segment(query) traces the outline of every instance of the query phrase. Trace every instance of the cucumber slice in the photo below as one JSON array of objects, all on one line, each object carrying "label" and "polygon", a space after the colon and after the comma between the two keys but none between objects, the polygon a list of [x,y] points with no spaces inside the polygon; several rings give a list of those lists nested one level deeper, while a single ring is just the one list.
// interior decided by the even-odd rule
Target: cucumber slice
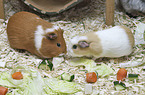
[{"label": "cucumber slice", "polygon": [[96,70],[95,72],[97,76],[97,80],[99,77],[98,72]]},{"label": "cucumber slice", "polygon": [[126,85],[122,82],[118,81],[114,81],[114,88],[118,91],[120,91],[126,89]]},{"label": "cucumber slice", "polygon": [[73,81],[73,80],[75,76],[73,75],[68,74],[70,73],[64,73],[61,75],[61,79],[64,80],[69,81],[69,82]]},{"label": "cucumber slice", "polygon": [[48,71],[50,70],[51,72],[53,70],[53,66],[52,62],[51,62],[47,60],[44,60],[39,64],[38,69],[40,69]]},{"label": "cucumber slice", "polygon": [[140,74],[128,74],[128,79],[131,80],[138,79],[138,75]]}]

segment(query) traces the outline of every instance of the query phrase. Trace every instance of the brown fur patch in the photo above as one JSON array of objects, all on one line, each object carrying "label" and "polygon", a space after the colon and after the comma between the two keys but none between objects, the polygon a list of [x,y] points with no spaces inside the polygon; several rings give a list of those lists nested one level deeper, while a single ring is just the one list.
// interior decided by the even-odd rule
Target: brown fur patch
[{"label": "brown fur patch", "polygon": [[90,42],[90,47],[89,47],[91,51],[93,54],[98,56],[99,55],[103,52],[103,51],[100,38],[96,35],[98,34],[95,34],[96,32],[92,33],[88,33],[87,35],[88,39],[91,43]]},{"label": "brown fur patch", "polygon": [[[42,45],[40,49],[40,54],[41,52],[42,56],[46,56],[50,58],[56,56],[57,56],[61,53],[66,53],[66,44],[63,37],[63,30],[59,29],[53,32],[56,33],[58,35],[56,39],[53,40],[47,39],[45,36],[42,41]],[[60,47],[57,46],[58,42],[60,45]]]},{"label": "brown fur patch", "polygon": [[77,44],[78,48],[77,49],[73,49],[73,52],[78,55],[82,55],[87,56],[87,55],[90,56],[94,55],[92,56],[98,56],[103,52],[101,43],[99,37],[94,33],[96,32],[90,32],[92,33],[88,33],[81,35],[83,36],[87,36],[88,40],[85,40],[86,42],[90,44],[90,46],[85,48],[80,48]]},{"label": "brown fur patch", "polygon": [[130,29],[124,26],[119,26],[124,29],[125,29],[125,31],[127,34],[132,48],[133,48],[135,43],[133,34],[132,33]]}]

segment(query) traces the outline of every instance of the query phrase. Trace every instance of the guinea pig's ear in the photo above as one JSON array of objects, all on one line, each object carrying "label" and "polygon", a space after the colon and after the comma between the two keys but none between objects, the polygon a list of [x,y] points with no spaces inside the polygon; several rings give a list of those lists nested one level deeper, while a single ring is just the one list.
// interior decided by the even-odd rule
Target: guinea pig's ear
[{"label": "guinea pig's ear", "polygon": [[55,32],[51,33],[48,33],[46,36],[47,39],[52,40],[56,39],[57,37],[57,33],[53,33]]},{"label": "guinea pig's ear", "polygon": [[80,41],[79,43],[78,41],[78,45],[80,48],[84,48],[89,47],[89,43],[85,41]]}]

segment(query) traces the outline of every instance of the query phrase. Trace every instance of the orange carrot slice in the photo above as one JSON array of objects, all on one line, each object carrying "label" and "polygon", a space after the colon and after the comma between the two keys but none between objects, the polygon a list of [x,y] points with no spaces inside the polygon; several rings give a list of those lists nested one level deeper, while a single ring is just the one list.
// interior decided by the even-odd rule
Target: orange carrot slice
[{"label": "orange carrot slice", "polygon": [[12,74],[12,78],[18,80],[23,79],[23,76],[21,72],[16,72]]},{"label": "orange carrot slice", "polygon": [[8,88],[0,86],[0,95],[6,95],[6,94],[8,90]]},{"label": "orange carrot slice", "polygon": [[86,73],[86,81],[89,83],[93,83],[97,81],[97,76],[95,72],[89,72],[91,73]]},{"label": "orange carrot slice", "polygon": [[127,70],[124,68],[120,68],[117,73],[117,78],[118,82],[119,80],[124,81],[127,75]]}]

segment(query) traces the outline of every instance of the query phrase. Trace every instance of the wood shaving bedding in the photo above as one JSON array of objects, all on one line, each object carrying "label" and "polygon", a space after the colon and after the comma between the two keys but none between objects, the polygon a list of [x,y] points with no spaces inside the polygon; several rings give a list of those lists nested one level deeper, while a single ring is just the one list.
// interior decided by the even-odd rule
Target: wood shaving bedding
[{"label": "wood shaving bedding", "polygon": [[[126,94],[134,95],[132,94],[139,95],[143,95],[145,92],[145,71],[143,71],[144,65],[145,65],[142,60],[144,59],[145,55],[145,48],[141,45],[136,45],[132,54],[127,57],[115,58],[100,58],[96,60],[96,63],[104,63],[111,67],[115,72],[114,74],[104,78],[99,78],[96,83],[92,84],[93,88],[92,94],[90,95],[117,95],[115,94],[123,95],[128,95]],[[97,30],[101,30],[112,27],[110,26],[106,26],[105,23],[105,0],[91,0],[91,3],[86,6],[82,8],[76,7],[69,10],[57,16],[47,17],[49,16],[43,16],[40,14],[41,18],[42,17],[46,20],[58,25],[59,26],[63,29],[64,29],[64,37],[66,41],[67,46],[68,44],[70,39],[75,36],[82,33],[89,32],[96,32]],[[6,0],[5,3],[6,12],[6,16],[7,20],[5,21],[0,20],[0,62],[4,62],[6,63],[5,68],[0,68],[0,72],[7,70],[12,71],[13,68],[18,65],[25,66],[33,67],[37,68],[39,64],[42,60],[33,55],[31,55],[28,51],[22,52],[12,49],[9,45],[6,32],[6,26],[9,17],[15,13],[19,11],[23,10],[23,8],[19,9],[11,5],[13,5],[15,0],[11,0],[11,2],[8,1],[10,0]],[[64,72],[69,72],[76,75],[75,76],[74,82],[81,84],[84,88],[86,83],[85,78],[85,71],[80,71],[84,67],[74,67],[69,65],[67,57],[63,59],[66,61],[64,61],[58,65],[59,66],[53,70],[55,71],[40,71],[42,75],[43,76],[52,77],[56,77],[60,75]],[[138,62],[138,60],[141,60],[142,64],[138,66],[132,67],[128,67],[126,68],[128,72],[128,73],[139,74],[139,80],[135,82],[133,82],[127,79],[124,82],[128,88],[124,90],[120,91],[116,91],[114,88],[113,83],[116,79],[116,74],[120,67],[120,64],[123,63],[134,62]],[[115,25],[123,25],[128,27],[132,30],[134,34],[138,24],[141,22],[144,22],[145,18],[144,17],[132,18],[128,17],[127,15],[122,12],[117,12],[119,11],[115,10],[115,20],[114,18]],[[77,95],[84,95],[84,91],[74,94]],[[18,6],[16,7],[20,7],[22,6]]]}]

